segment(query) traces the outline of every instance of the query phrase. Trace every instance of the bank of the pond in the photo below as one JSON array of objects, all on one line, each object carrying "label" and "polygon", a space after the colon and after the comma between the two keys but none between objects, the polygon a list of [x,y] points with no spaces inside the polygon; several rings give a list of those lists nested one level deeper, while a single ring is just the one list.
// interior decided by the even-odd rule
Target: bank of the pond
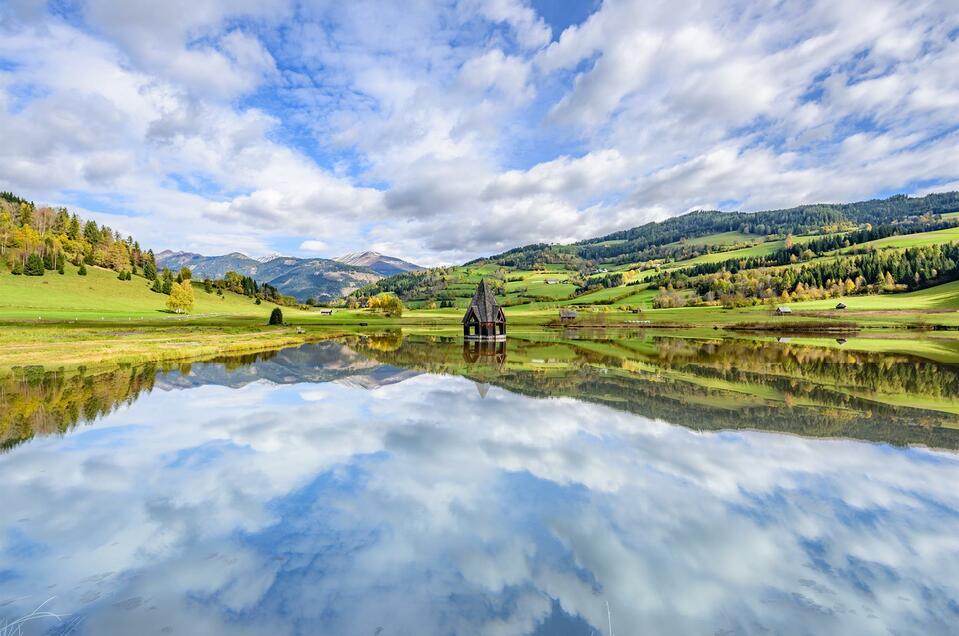
[{"label": "bank of the pond", "polygon": [[94,327],[66,325],[24,326],[3,326],[0,330],[0,375],[16,367],[41,367],[45,370],[86,368],[122,364],[193,360],[217,356],[260,352],[310,342],[338,335],[342,330],[306,330],[293,327],[212,326],[201,325],[152,327],[131,326],[117,323]]}]

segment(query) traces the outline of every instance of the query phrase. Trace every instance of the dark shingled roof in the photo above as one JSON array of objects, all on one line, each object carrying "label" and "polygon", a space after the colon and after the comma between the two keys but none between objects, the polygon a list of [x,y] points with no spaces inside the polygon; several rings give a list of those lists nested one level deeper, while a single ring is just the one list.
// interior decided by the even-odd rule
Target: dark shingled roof
[{"label": "dark shingled roof", "polygon": [[500,307],[496,301],[492,292],[486,284],[484,278],[479,284],[469,307],[463,317],[463,321],[465,324],[470,313],[470,308],[474,311],[479,322],[497,322],[500,312]]}]

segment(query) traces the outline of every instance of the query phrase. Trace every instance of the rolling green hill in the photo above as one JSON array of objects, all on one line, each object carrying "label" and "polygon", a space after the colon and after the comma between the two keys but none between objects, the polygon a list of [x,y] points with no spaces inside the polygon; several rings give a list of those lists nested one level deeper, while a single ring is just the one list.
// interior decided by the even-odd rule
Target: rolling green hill
[{"label": "rolling green hill", "polygon": [[[116,272],[88,265],[88,276],[78,276],[76,267],[67,263],[64,276],[50,271],[41,277],[16,276],[0,272],[0,319],[16,319],[79,320],[177,319],[165,309],[168,296],[150,291],[149,281],[136,275],[131,281],[118,280]],[[270,303],[255,304],[251,298],[227,291],[221,296],[203,291],[202,285],[194,284],[195,305],[190,315],[224,315],[267,319],[274,305]]]},{"label": "rolling green hill", "polygon": [[942,293],[930,291],[959,278],[959,248],[949,247],[959,239],[959,193],[942,193],[919,198],[895,197],[881,201],[809,206],[751,214],[699,212],[568,245],[531,245],[459,266],[393,276],[353,293],[356,298],[387,291],[399,294],[413,309],[464,308],[481,277],[491,278],[501,303],[518,311],[544,312],[563,306],[604,307],[626,311],[689,307],[697,317],[710,306],[743,307],[811,301],[810,308],[828,309],[839,295],[865,310],[888,310],[902,301],[910,311],[928,308],[920,299],[945,295],[947,305],[958,290],[949,284]]}]

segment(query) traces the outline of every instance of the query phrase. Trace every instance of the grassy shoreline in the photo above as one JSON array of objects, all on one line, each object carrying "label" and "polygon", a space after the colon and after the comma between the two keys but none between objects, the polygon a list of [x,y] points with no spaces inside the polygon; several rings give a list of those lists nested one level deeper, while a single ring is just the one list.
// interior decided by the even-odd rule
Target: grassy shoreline
[{"label": "grassy shoreline", "polygon": [[[405,319],[392,321],[383,319],[361,326],[351,322],[274,327],[238,322],[232,325],[189,324],[175,325],[133,325],[123,322],[103,322],[93,325],[64,324],[26,325],[0,325],[0,376],[18,367],[33,367],[48,370],[75,370],[131,364],[196,361],[220,356],[246,354],[272,350],[354,334],[372,334],[401,331],[403,336],[411,335],[459,338],[459,324],[450,322],[415,323]],[[862,329],[854,333],[809,329],[804,330],[715,328],[707,324],[680,326],[662,324],[659,329],[641,325],[582,325],[576,328],[529,323],[511,325],[510,339],[543,341],[576,339],[627,341],[648,336],[663,336],[694,340],[749,340],[801,344],[819,348],[840,348],[850,351],[907,354],[952,364],[959,364],[959,331],[916,332],[899,329]]]},{"label": "grassy shoreline", "polygon": [[61,369],[70,370],[152,362],[168,362],[187,361],[220,356],[253,353],[302,344],[336,336],[334,331],[296,333],[296,328],[182,326],[172,327],[128,327],[120,323],[94,328],[79,326],[51,325],[14,328],[7,325],[0,330],[0,375],[19,367],[41,367],[46,370]]}]

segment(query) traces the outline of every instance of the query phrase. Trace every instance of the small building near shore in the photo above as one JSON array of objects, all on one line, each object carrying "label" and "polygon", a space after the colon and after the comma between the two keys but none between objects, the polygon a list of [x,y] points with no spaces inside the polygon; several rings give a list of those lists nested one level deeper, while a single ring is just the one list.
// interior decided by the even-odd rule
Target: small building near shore
[{"label": "small building near shore", "polygon": [[848,306],[844,303],[841,302],[837,304],[835,308],[838,310],[845,310],[847,307]]},{"label": "small building near shore", "polygon": [[494,295],[483,278],[480,283],[462,320],[464,338],[468,340],[502,340],[506,338],[506,319],[502,308],[496,301]]},{"label": "small building near shore", "polygon": [[784,306],[779,306],[781,307],[777,307],[776,312],[777,315],[787,315],[792,314],[792,311],[790,307]]},{"label": "small building near shore", "polygon": [[327,309],[321,309],[320,312],[321,315],[333,315],[334,311],[334,310],[330,308],[325,308]]},{"label": "small building near shore", "polygon": [[577,312],[573,310],[561,309],[559,312],[560,319],[563,321],[569,321],[577,319]]}]

